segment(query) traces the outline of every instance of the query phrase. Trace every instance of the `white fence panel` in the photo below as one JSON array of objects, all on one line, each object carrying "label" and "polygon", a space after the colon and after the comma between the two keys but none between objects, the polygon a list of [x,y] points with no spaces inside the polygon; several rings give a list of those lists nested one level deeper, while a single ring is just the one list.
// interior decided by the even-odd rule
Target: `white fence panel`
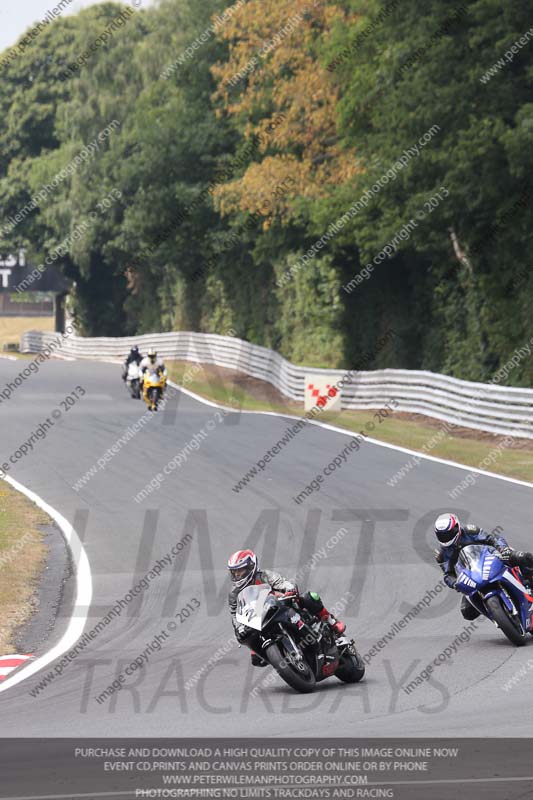
[{"label": "white fence panel", "polygon": [[[397,411],[424,414],[446,422],[503,435],[533,438],[533,389],[508,387],[464,381],[444,375],[418,370],[385,369],[373,371],[352,371],[342,390],[342,409],[363,409],[378,408],[394,398],[398,402]],[[212,364],[234,370],[268,382],[288,398],[304,403],[305,374],[316,374],[334,384],[347,375],[341,370],[315,369],[295,366],[274,351],[230,336],[189,332],[175,332],[118,338],[83,338],[72,335],[62,338],[57,334],[29,331],[21,337],[21,352],[37,353],[52,345],[57,356],[98,360],[122,359],[133,344],[137,344],[142,352],[153,346],[163,358]],[[61,347],[54,347],[53,342],[61,342]]]}]

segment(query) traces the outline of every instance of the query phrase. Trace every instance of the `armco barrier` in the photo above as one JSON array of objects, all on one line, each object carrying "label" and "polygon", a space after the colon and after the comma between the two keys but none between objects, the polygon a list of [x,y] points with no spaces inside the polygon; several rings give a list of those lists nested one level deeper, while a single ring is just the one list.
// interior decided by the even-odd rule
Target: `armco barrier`
[{"label": "armco barrier", "polygon": [[[360,371],[353,374],[342,390],[342,408],[347,409],[362,409],[379,408],[392,398],[398,402],[397,411],[424,414],[443,421],[488,432],[533,439],[533,389],[512,388],[466,381],[426,371],[393,369],[372,371]],[[133,344],[137,344],[142,352],[153,346],[163,358],[211,364],[235,370],[268,382],[288,398],[304,403],[304,374],[314,373],[326,375],[333,385],[347,374],[341,370],[315,369],[295,366],[274,351],[230,336],[189,332],[173,332],[121,338],[96,338],[68,337],[56,355],[79,359],[105,360],[123,358]],[[34,353],[42,351],[56,335],[31,330],[21,337],[21,352]]]}]

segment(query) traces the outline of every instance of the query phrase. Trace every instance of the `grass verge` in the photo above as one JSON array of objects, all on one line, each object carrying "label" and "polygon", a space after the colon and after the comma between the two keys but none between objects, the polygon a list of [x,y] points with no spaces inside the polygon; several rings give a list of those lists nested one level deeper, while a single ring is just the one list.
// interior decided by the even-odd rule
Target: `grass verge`
[{"label": "grass verge", "polygon": [[25,331],[33,330],[48,331],[54,331],[55,327],[55,319],[53,316],[45,317],[41,316],[37,317],[22,317],[0,316],[0,353],[5,343],[15,343],[19,344],[21,336]]},{"label": "grass verge", "polygon": [[0,655],[15,653],[14,635],[17,628],[29,619],[34,609],[34,599],[37,582],[45,564],[47,550],[39,525],[48,524],[50,520],[46,514],[23,495],[13,489],[5,482],[0,480]]},{"label": "grass verge", "polygon": [[[345,410],[337,413],[325,413],[318,419],[355,432],[363,431],[367,422],[374,422],[376,426],[370,435],[375,439],[438,457],[444,458],[479,469],[533,482],[533,440],[515,439],[511,447],[498,448],[504,437],[464,428],[456,428],[451,434],[439,435],[444,423],[418,415],[393,414],[379,423],[372,410],[356,411]],[[247,410],[272,411],[301,417],[304,413],[301,404],[286,400],[269,384],[232,371],[210,365],[201,365],[188,362],[170,362],[168,366],[170,377],[179,384],[214,402]],[[492,455],[494,460],[491,465],[482,466],[482,461]],[[383,477],[388,480],[392,475]],[[410,459],[406,453],[406,462]]]}]

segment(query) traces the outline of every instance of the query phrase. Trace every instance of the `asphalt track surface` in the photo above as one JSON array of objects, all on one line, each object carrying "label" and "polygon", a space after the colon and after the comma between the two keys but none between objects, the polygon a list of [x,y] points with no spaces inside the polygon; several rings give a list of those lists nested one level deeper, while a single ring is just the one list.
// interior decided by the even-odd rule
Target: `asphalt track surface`
[{"label": "asphalt track surface", "polygon": [[[409,695],[402,689],[459,635],[466,624],[459,613],[459,596],[451,591],[441,592],[427,609],[410,622],[370,661],[364,682],[350,687],[330,678],[312,695],[296,695],[270,670],[252,669],[247,650],[234,647],[225,598],[229,584],[224,562],[231,551],[253,543],[263,563],[291,577],[300,571],[300,587],[318,590],[330,607],[343,597],[351,598],[343,615],[361,653],[367,653],[440,579],[433,560],[431,524],[436,514],[453,506],[465,521],[476,521],[489,530],[501,524],[514,547],[532,547],[532,488],[483,476],[454,503],[446,495],[465,475],[464,469],[426,460],[392,489],[386,482],[409,458],[406,453],[367,442],[301,506],[291,499],[348,444],[348,436],[308,424],[247,488],[236,494],[231,488],[262,454],[276,443],[289,423],[286,418],[256,414],[221,415],[215,409],[181,393],[174,411],[159,413],[77,493],[72,486],[145,411],[142,404],[128,398],[116,365],[49,361],[0,406],[2,425],[1,464],[79,384],[88,391],[8,473],[72,521],[83,541],[92,572],[94,592],[86,626],[89,631],[188,531],[193,538],[172,566],[151,582],[149,588],[91,642],[84,652],[34,698],[30,692],[55,664],[0,694],[3,736],[485,736],[531,736],[530,687],[533,676],[533,641],[521,649],[514,648],[493,625],[483,619],[470,640]],[[202,606],[172,631],[161,648],[112,698],[98,704],[95,698],[172,622],[194,597]],[[141,505],[131,499],[209,422],[212,428],[198,450]],[[0,359],[0,390],[26,363]],[[185,688],[220,647],[223,657],[190,688]],[[503,687],[522,667],[525,675],[507,692]],[[309,569],[310,558],[324,546],[328,554]],[[65,627],[67,607],[57,622],[58,631]],[[345,535],[331,539],[344,526]]]}]

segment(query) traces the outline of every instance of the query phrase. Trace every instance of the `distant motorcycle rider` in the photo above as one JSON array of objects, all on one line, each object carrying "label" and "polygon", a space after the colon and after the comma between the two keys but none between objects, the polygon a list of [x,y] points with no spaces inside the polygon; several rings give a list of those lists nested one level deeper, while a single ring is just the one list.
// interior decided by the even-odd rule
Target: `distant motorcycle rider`
[{"label": "distant motorcycle rider", "polygon": [[[533,554],[525,551],[517,551],[511,548],[503,536],[492,533],[488,533],[475,524],[469,524],[462,526],[456,514],[447,513],[439,516],[435,523],[435,534],[440,546],[435,552],[435,557],[444,574],[444,581],[451,588],[456,588],[457,579],[455,572],[455,568],[460,551],[463,547],[473,544],[483,544],[491,546],[497,549],[502,560],[511,567],[519,566],[529,587],[533,581]],[[466,620],[474,620],[481,614],[470,602],[467,596],[463,595],[461,603],[461,613]]]},{"label": "distant motorcycle rider", "polygon": [[141,372],[143,373],[150,369],[155,369],[162,374],[166,376],[167,372],[165,365],[162,359],[158,357],[155,348],[150,348],[146,356],[141,360],[140,365]]},{"label": "distant motorcycle rider", "polygon": [[146,372],[155,370],[158,375],[162,375],[166,380],[167,376],[167,371],[164,363],[162,359],[158,357],[155,349],[151,348],[142,360],[140,364],[140,369],[143,376]]},{"label": "distant motorcycle rider", "polygon": [[124,362],[123,367],[122,379],[126,382],[128,372],[128,368],[130,364],[134,362],[138,365],[140,365],[142,361],[142,357],[139,350],[138,346],[133,346],[130,351]]},{"label": "distant motorcycle rider", "polygon": [[[257,555],[251,550],[239,550],[231,555],[227,564],[233,585],[229,593],[228,601],[235,634],[239,643],[243,642],[249,634],[247,627],[236,622],[237,601],[239,593],[248,585],[269,584],[273,590],[289,596],[293,596],[296,603],[321,620],[327,622],[335,636],[341,636],[346,630],[345,623],[337,619],[325,608],[319,595],[314,592],[308,592],[301,597],[297,585],[276,572],[269,570],[259,570]],[[267,662],[256,653],[251,652],[251,662],[253,666],[267,666]]]}]

